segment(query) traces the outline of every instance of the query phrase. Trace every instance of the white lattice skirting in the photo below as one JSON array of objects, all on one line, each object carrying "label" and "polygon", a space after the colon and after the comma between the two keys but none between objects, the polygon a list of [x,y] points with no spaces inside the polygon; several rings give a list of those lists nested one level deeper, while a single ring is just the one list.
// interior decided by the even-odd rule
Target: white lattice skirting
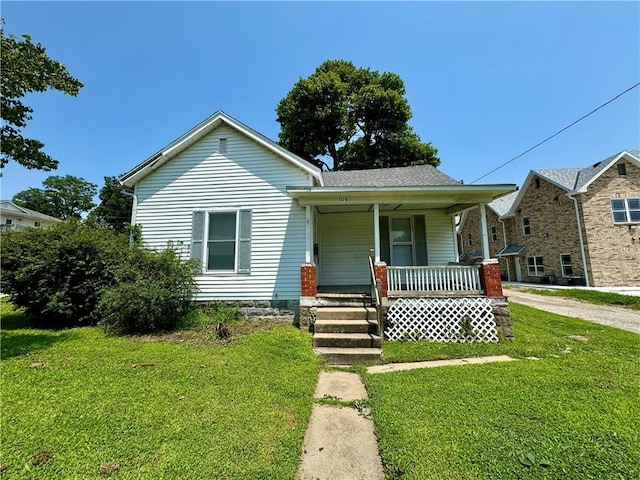
[{"label": "white lattice skirting", "polygon": [[485,297],[465,297],[463,298],[400,298],[387,310],[387,320],[388,326],[385,331],[385,337],[389,340],[426,340],[442,342],[499,342],[491,301]]}]

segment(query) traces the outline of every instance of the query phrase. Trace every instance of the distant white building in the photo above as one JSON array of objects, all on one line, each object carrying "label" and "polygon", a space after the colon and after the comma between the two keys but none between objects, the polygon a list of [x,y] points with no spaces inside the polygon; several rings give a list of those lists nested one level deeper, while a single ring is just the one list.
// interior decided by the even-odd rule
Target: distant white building
[{"label": "distant white building", "polygon": [[13,231],[19,231],[29,227],[33,227],[38,228],[48,224],[56,223],[62,221],[60,219],[17,205],[11,201],[3,199],[0,203],[0,232]]}]

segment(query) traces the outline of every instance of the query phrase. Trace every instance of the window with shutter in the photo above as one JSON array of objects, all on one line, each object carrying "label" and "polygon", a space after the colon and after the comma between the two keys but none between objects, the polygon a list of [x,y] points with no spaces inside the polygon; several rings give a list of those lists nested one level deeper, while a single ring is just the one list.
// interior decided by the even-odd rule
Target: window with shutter
[{"label": "window with shutter", "polygon": [[236,272],[242,274],[249,274],[251,269],[251,247],[252,211],[247,209],[231,211],[213,212],[197,211],[193,213],[192,228],[191,257],[199,260],[201,264],[207,271],[220,272]]}]

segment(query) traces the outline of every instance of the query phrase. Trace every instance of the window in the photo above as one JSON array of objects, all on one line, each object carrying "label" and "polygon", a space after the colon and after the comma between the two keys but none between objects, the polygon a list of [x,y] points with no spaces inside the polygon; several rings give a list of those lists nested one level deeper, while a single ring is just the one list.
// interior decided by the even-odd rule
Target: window
[{"label": "window", "polygon": [[622,176],[627,175],[626,166],[626,164],[622,163],[618,163],[617,166],[618,175]]},{"label": "window", "polygon": [[541,185],[540,180],[540,179],[536,177],[535,180],[535,188],[538,189],[539,189]]},{"label": "window", "polygon": [[251,246],[252,224],[252,211],[248,209],[242,209],[237,211],[226,211],[216,212],[194,211],[192,217],[191,258],[199,260],[201,267],[207,271],[251,274]]},{"label": "window", "polygon": [[219,140],[219,144],[218,153],[223,154],[225,154],[227,151],[227,139],[225,138],[220,138]]},{"label": "window", "polygon": [[613,215],[614,223],[640,223],[640,198],[631,198],[627,199],[611,199],[611,206]]},{"label": "window", "polygon": [[468,240],[467,238],[468,246],[472,246],[472,234],[468,234]]},{"label": "window", "polygon": [[13,219],[6,219],[6,220],[5,224],[7,225],[11,225],[13,223],[12,220]]},{"label": "window", "polygon": [[497,241],[497,231],[495,226],[492,226],[491,229],[491,238],[493,242]]},{"label": "window", "polygon": [[226,212],[222,213],[210,213],[207,241],[207,270],[235,270],[236,242],[236,212]]},{"label": "window", "polygon": [[41,225],[39,221],[35,221],[34,224],[35,227],[40,227],[40,225]]},{"label": "window", "polygon": [[530,221],[528,217],[524,217],[522,220],[522,224],[523,232],[524,235],[530,235],[531,233],[531,228]]},{"label": "window", "polygon": [[564,254],[560,256],[560,260],[563,278],[564,277],[574,276],[572,264],[571,255],[567,254]]},{"label": "window", "polygon": [[544,273],[543,257],[527,257],[528,271],[528,276],[542,276]]}]

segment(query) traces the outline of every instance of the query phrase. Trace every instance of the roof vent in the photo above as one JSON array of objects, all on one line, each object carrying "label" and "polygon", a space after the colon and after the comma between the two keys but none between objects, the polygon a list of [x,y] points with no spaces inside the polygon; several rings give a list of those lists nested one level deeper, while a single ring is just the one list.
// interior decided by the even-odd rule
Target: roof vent
[{"label": "roof vent", "polygon": [[601,166],[599,165],[603,162],[600,161],[592,165],[592,168],[597,168],[595,167]]},{"label": "roof vent", "polygon": [[227,138],[220,138],[219,140],[219,144],[218,153],[222,154],[226,154],[227,150]]}]

